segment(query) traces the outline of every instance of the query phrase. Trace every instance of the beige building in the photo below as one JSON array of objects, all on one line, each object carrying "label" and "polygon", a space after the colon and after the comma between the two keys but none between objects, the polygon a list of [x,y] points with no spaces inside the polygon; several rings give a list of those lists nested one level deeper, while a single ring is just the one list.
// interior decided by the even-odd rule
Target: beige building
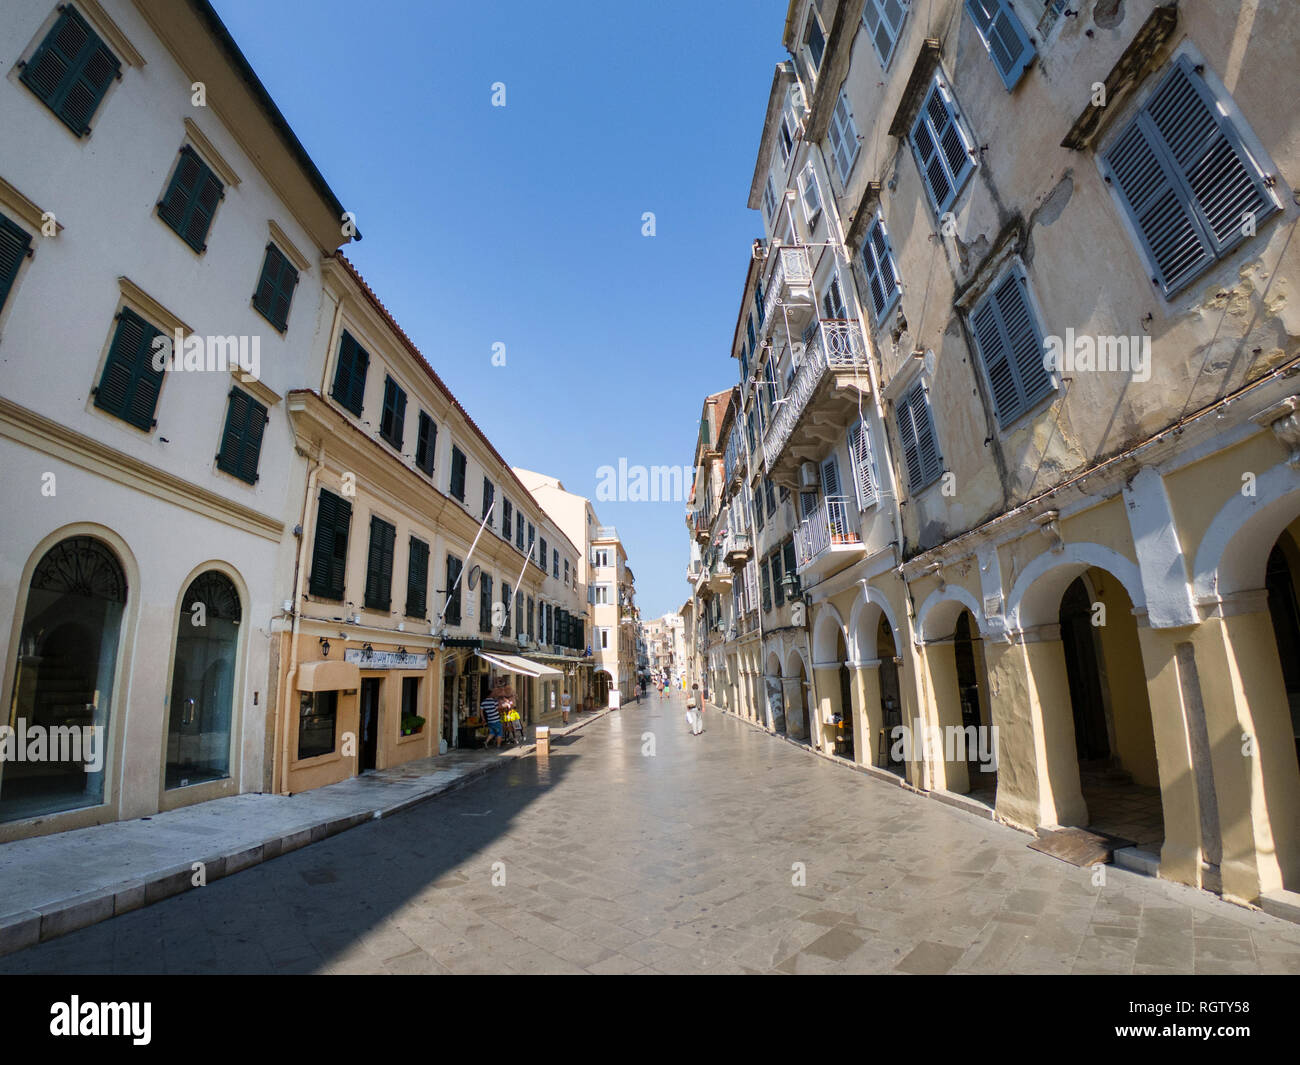
[{"label": "beige building", "polygon": [[[758,544],[762,658],[741,655],[741,632],[709,652],[720,703],[794,735],[803,724],[810,745],[891,772],[1032,833],[1079,825],[1121,838],[1116,861],[1278,912],[1300,912],[1300,609],[1300,477],[1297,380],[1300,321],[1288,291],[1296,275],[1296,115],[1273,104],[1279,84],[1294,84],[1295,21],[1276,5],[1085,2],[1069,13],[1052,0],[902,5],[885,0],[793,1],[783,37],[791,58],[774,75],[749,202],[765,220],[747,274],[733,356],[739,359],[741,440],[767,523],[793,526],[777,552]],[[746,700],[757,674],[767,699]]]}]

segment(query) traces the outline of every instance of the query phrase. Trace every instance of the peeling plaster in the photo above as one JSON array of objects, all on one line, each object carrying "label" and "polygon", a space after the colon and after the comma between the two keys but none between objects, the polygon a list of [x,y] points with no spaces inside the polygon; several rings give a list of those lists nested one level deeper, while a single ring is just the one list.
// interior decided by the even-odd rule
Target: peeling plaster
[{"label": "peeling plaster", "polygon": [[1093,21],[1100,29],[1113,29],[1120,25],[1124,18],[1124,0],[1097,0],[1093,15]]}]

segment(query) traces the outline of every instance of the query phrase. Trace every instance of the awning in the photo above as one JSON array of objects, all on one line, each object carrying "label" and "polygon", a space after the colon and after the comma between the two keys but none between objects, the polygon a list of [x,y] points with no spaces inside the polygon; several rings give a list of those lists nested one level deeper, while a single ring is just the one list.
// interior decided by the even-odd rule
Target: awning
[{"label": "awning", "polygon": [[527,656],[529,661],[538,662],[552,662],[567,666],[591,665],[592,659],[587,658],[579,658],[540,652],[536,652]]},{"label": "awning", "polygon": [[552,675],[557,676],[562,675],[559,671],[535,662],[513,655],[501,654],[492,654],[479,650],[477,655],[492,664],[502,669],[534,678]]},{"label": "awning", "polygon": [[297,690],[310,692],[336,690],[354,690],[360,688],[360,668],[354,663],[342,661],[320,660],[299,665],[297,673]]}]

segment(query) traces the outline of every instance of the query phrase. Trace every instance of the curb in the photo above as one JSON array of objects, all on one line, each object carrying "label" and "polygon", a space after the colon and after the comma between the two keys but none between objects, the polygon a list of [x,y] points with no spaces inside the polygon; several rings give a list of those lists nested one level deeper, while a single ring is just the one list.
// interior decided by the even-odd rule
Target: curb
[{"label": "curb", "polygon": [[[160,871],[59,900],[35,909],[0,915],[0,957],[144,907],[195,888],[196,865],[202,865],[203,886],[371,821],[386,818],[463,787],[516,759],[536,755],[536,742],[509,749],[503,757],[482,764],[440,787],[367,811],[362,811],[307,826],[237,850]],[[614,711],[605,707],[582,720],[552,730],[552,736],[568,736]]]}]

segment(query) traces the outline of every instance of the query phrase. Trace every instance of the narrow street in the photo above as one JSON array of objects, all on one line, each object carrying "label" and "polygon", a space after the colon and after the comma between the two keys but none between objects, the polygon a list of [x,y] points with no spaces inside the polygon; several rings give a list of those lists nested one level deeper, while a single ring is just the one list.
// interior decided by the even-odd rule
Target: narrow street
[{"label": "narrow street", "polygon": [[[682,694],[644,699],[560,742],[547,758],[525,758],[446,795],[169,900],[0,959],[1,973],[518,973],[749,972],[1300,973],[1300,928],[1183,887],[1108,867],[1105,887],[1093,887],[1091,874],[1027,849],[1026,835],[838,767],[710,709],[702,736],[688,734]],[[806,869],[806,885],[796,886],[798,862]]]}]

